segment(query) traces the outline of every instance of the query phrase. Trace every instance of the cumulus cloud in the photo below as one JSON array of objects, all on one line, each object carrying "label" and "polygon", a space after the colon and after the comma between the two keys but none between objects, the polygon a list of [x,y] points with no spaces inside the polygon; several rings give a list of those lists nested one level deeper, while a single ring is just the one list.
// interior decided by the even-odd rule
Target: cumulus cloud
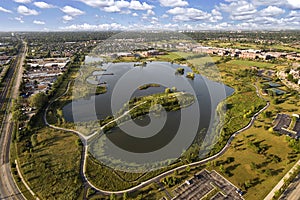
[{"label": "cumulus cloud", "polygon": [[187,6],[190,4],[185,0],[159,0],[161,6],[166,7],[180,7]]},{"label": "cumulus cloud", "polygon": [[148,16],[155,15],[155,12],[152,10],[147,10],[147,14],[146,15]]},{"label": "cumulus cloud", "polygon": [[129,10],[125,11],[121,9],[125,8],[133,10],[149,10],[153,8],[155,6],[150,5],[145,2],[142,3],[136,0],[131,0],[130,2],[128,1],[121,0],[119,1],[114,1],[112,5],[104,7],[102,7],[102,10],[106,12],[120,12],[124,14],[129,14],[131,13]]},{"label": "cumulus cloud", "polygon": [[76,16],[85,14],[86,13],[76,8],[70,6],[66,6],[62,8],[61,7],[61,11],[62,11],[68,15],[73,17]]},{"label": "cumulus cloud", "polygon": [[132,16],[136,17],[139,16],[137,13],[133,13]]},{"label": "cumulus cloud", "polygon": [[168,18],[170,16],[166,14],[164,14],[163,13],[162,18]]},{"label": "cumulus cloud", "polygon": [[211,22],[215,22],[219,21],[223,19],[222,13],[215,9],[214,8],[211,12],[212,16],[210,19]]},{"label": "cumulus cloud", "polygon": [[19,23],[24,23],[23,18],[21,17],[15,17],[14,19],[17,21],[21,22]]},{"label": "cumulus cloud", "polygon": [[34,20],[33,23],[39,25],[45,25],[45,22],[44,21]]},{"label": "cumulus cloud", "polygon": [[86,23],[82,24],[76,24],[64,27],[59,28],[62,30],[74,31],[77,30],[93,30],[97,31],[108,30],[121,30],[125,29],[125,27],[117,23],[105,24],[93,25]]},{"label": "cumulus cloud", "polygon": [[4,8],[0,6],[0,10],[1,12],[12,13],[12,11]]},{"label": "cumulus cloud", "polygon": [[298,0],[287,0],[287,1],[290,5],[292,8],[296,9],[300,9],[300,1]]},{"label": "cumulus cloud", "polygon": [[118,1],[117,1],[113,4],[117,7],[120,8],[125,8],[129,7],[130,3],[130,2],[122,0]]},{"label": "cumulus cloud", "polygon": [[300,17],[300,12],[298,11],[297,11],[294,10],[290,12],[288,16],[289,17]]},{"label": "cumulus cloud", "polygon": [[192,8],[185,8],[177,7],[172,9],[171,9],[166,12],[169,14],[174,15],[173,20],[176,21],[197,21],[202,20],[209,19],[212,15],[208,13],[198,9]]},{"label": "cumulus cloud", "polygon": [[280,15],[285,13],[285,10],[282,9],[276,6],[268,6],[268,7],[260,11],[260,15],[263,16],[275,16]]},{"label": "cumulus cloud", "polygon": [[98,8],[108,7],[114,5],[114,0],[78,0],[81,2],[87,5],[94,7],[100,7]]},{"label": "cumulus cloud", "polygon": [[110,7],[105,7],[102,9],[106,12],[113,12],[111,13],[115,12],[119,12],[122,10],[116,6],[108,6]]},{"label": "cumulus cloud", "polygon": [[264,5],[265,6],[277,6],[286,4],[288,2],[285,0],[252,0],[252,3],[255,5],[260,6]]},{"label": "cumulus cloud", "polygon": [[29,3],[33,0],[13,0],[18,3],[24,3],[22,4]]},{"label": "cumulus cloud", "polygon": [[64,21],[67,22],[65,21],[70,21],[74,19],[73,17],[68,15],[64,15],[63,18]]},{"label": "cumulus cloud", "polygon": [[150,10],[154,8],[154,6],[150,5],[145,2],[142,3],[138,1],[134,0],[132,0],[130,3],[129,7],[128,7],[129,9],[138,10]]},{"label": "cumulus cloud", "polygon": [[239,1],[233,0],[227,0],[227,2],[231,2],[229,4],[221,3],[220,4],[217,8],[219,10],[229,13],[232,20],[245,20],[253,18],[257,12],[257,10],[255,6],[251,3],[248,2],[244,0]]},{"label": "cumulus cloud", "polygon": [[41,8],[42,9],[52,8],[56,7],[52,5],[45,2],[34,2],[33,4],[37,7]]},{"label": "cumulus cloud", "polygon": [[17,8],[17,12],[22,15],[38,15],[38,12],[36,10],[30,9],[25,6],[21,5],[23,6],[20,6]]}]

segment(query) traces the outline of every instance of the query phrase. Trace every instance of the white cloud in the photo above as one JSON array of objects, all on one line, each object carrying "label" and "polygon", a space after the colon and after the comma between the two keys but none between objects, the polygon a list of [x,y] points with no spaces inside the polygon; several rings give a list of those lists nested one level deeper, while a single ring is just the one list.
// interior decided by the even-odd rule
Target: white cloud
[{"label": "white cloud", "polygon": [[106,12],[120,12],[123,14],[129,14],[132,12],[121,10],[124,8],[130,9],[133,10],[150,10],[155,6],[150,5],[145,2],[141,3],[140,1],[135,0],[131,0],[130,2],[122,0],[118,1],[113,2],[110,6],[107,6],[101,7],[102,10]]},{"label": "white cloud", "polygon": [[136,17],[139,16],[137,13],[133,13],[132,16]]},{"label": "white cloud", "polygon": [[110,7],[105,7],[102,9],[106,12],[112,12],[110,13],[116,12],[120,12],[121,11],[120,8],[119,8],[116,6],[108,6]]},{"label": "white cloud", "polygon": [[33,4],[38,7],[44,9],[50,8],[54,8],[54,6],[45,2],[34,2]]},{"label": "white cloud", "polygon": [[284,5],[288,2],[285,0],[252,0],[252,3],[255,5],[259,6],[263,5],[268,6],[275,6]]},{"label": "white cloud", "polygon": [[65,27],[62,27],[59,29],[64,30],[72,31],[81,30],[85,30],[83,31],[90,30],[95,30],[99,31],[106,30],[124,30],[125,28],[125,27],[121,25],[116,23],[108,24],[90,25],[92,24],[83,23],[85,24],[76,24]]},{"label": "white cloud", "polygon": [[152,10],[147,10],[147,14],[146,15],[148,16],[155,15],[155,12]]},{"label": "white cloud", "polygon": [[73,17],[68,15],[64,15],[63,18],[64,21],[67,22],[65,21],[70,21],[74,19]]},{"label": "white cloud", "polygon": [[158,18],[157,17],[153,17],[151,18],[152,22],[154,22],[152,21],[158,22]]},{"label": "white cloud", "polygon": [[300,1],[298,0],[287,0],[287,1],[291,6],[292,8],[296,9],[300,9]]},{"label": "white cloud", "polygon": [[129,7],[130,3],[126,1],[122,0],[121,1],[117,1],[113,3],[113,5],[105,7],[102,9],[106,12],[121,12],[122,7],[123,8],[125,8]]},{"label": "white cloud", "polygon": [[19,6],[17,9],[17,11],[19,14],[26,15],[38,15],[39,14],[36,10],[30,9],[25,6],[21,5],[23,6]]},{"label": "white cloud", "polygon": [[121,1],[117,1],[113,4],[117,7],[120,8],[125,8],[129,7],[130,3],[128,1],[120,0]]},{"label": "white cloud", "polygon": [[78,0],[81,2],[87,5],[94,7],[100,7],[98,8],[108,7],[114,5],[114,0]]},{"label": "white cloud", "polygon": [[44,25],[46,23],[44,21],[34,20],[33,23],[39,25]]},{"label": "white cloud", "polygon": [[128,7],[129,9],[138,10],[149,10],[153,9],[154,6],[150,5],[145,2],[142,3],[138,1],[134,0],[132,0],[130,3],[129,7]]},{"label": "white cloud", "polygon": [[12,13],[12,11],[4,8],[0,6],[0,10],[1,12]]},{"label": "white cloud", "polygon": [[120,14],[130,14],[133,13],[129,10],[121,10]]},{"label": "white cloud", "polygon": [[276,6],[268,6],[268,7],[260,11],[260,15],[263,16],[275,16],[280,15],[285,13],[285,10],[282,9]]},{"label": "white cloud", "polygon": [[214,8],[211,12],[212,16],[210,19],[211,22],[215,22],[219,21],[223,19],[222,13],[215,9]]},{"label": "white cloud", "polygon": [[216,7],[218,8],[216,9],[229,13],[232,20],[247,20],[253,18],[257,12],[257,10],[255,6],[251,3],[248,2],[244,0],[237,1],[235,0],[228,0],[226,1],[231,3],[229,4],[220,3],[220,5]]},{"label": "white cloud", "polygon": [[15,17],[14,19],[20,22],[20,23],[24,23],[23,18],[21,17]]},{"label": "white cloud", "polygon": [[29,3],[33,0],[13,0],[18,3],[24,3],[22,4]]},{"label": "white cloud", "polygon": [[62,11],[68,15],[72,16],[72,17],[85,14],[86,13],[76,8],[70,6],[66,6],[62,8],[61,7],[61,11]]},{"label": "white cloud", "polygon": [[198,9],[192,8],[185,8],[177,7],[172,9],[171,9],[166,12],[169,14],[174,15],[173,20],[176,21],[197,21],[202,20],[209,19],[212,15],[208,13]]},{"label": "white cloud", "polygon": [[159,1],[161,5],[161,6],[166,7],[178,7],[187,6],[190,4],[185,0],[159,0]]},{"label": "white cloud", "polygon": [[164,14],[163,13],[162,18],[168,18],[170,16],[166,14]]},{"label": "white cloud", "polygon": [[173,15],[184,14],[186,10],[187,9],[183,8],[177,7],[172,9],[171,9],[166,12]]},{"label": "white cloud", "polygon": [[291,11],[287,17],[300,17],[300,12],[298,11],[293,11],[295,10]]}]

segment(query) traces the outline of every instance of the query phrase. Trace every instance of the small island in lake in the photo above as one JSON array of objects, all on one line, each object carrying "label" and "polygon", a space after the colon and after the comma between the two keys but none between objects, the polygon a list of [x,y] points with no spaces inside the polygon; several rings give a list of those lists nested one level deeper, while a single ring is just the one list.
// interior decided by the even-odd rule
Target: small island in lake
[{"label": "small island in lake", "polygon": [[159,84],[151,83],[150,84],[146,84],[139,87],[138,89],[141,90],[145,90],[151,87],[160,87],[160,85]]}]

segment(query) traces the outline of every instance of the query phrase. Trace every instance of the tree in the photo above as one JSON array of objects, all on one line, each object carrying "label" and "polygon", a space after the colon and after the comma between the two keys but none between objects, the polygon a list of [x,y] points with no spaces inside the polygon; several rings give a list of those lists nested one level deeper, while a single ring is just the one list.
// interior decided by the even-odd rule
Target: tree
[{"label": "tree", "polygon": [[127,192],[123,193],[123,200],[127,200],[128,196]]},{"label": "tree", "polygon": [[175,170],[174,173],[175,176],[179,175],[178,174],[178,170]]},{"label": "tree", "polygon": [[177,73],[183,75],[184,73],[184,69],[182,68],[177,68]]},{"label": "tree", "polygon": [[191,169],[190,166],[187,166],[185,170],[187,171],[185,172],[190,172]]},{"label": "tree", "polygon": [[245,181],[244,185],[246,189],[251,187],[252,185],[252,184],[250,180],[246,180],[248,181]]},{"label": "tree", "polygon": [[219,168],[220,172],[224,174],[225,172],[225,170],[223,164],[221,164]]},{"label": "tree", "polygon": [[269,168],[264,171],[264,172],[267,176],[271,176],[272,174],[272,172]]},{"label": "tree", "polygon": [[209,160],[206,164],[206,168],[207,166],[208,168],[212,166],[211,160],[210,162]]},{"label": "tree", "polygon": [[257,165],[253,162],[251,162],[250,166],[252,170],[256,170],[257,169]]},{"label": "tree", "polygon": [[110,196],[110,200],[116,200],[116,196],[113,192]]},{"label": "tree", "polygon": [[43,107],[47,102],[48,98],[46,94],[42,92],[31,96],[29,100],[30,102],[30,104],[31,106],[37,108],[35,109],[39,109]]},{"label": "tree", "polygon": [[83,146],[83,144],[80,138],[78,138],[75,142],[75,144],[79,147]]},{"label": "tree", "polygon": [[171,90],[170,88],[166,88],[165,91],[166,94],[168,94],[172,91]]},{"label": "tree", "polygon": [[186,76],[187,78],[194,79],[195,75],[193,72],[188,72]]},{"label": "tree", "polygon": [[34,148],[36,146],[38,142],[37,139],[37,135],[35,134],[34,133],[31,137],[31,143]]},{"label": "tree", "polygon": [[177,90],[177,88],[176,87],[172,87],[172,92],[176,92]]},{"label": "tree", "polygon": [[293,79],[294,79],[292,74],[288,74],[287,79],[289,81],[293,81]]}]

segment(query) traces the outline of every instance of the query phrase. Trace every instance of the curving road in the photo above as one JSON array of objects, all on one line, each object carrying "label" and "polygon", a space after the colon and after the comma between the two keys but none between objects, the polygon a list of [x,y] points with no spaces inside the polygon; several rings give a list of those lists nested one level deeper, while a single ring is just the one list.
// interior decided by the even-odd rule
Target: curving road
[{"label": "curving road", "polygon": [[12,113],[8,111],[10,110],[11,106],[12,99],[16,99],[17,98],[22,77],[22,68],[27,52],[27,44],[23,40],[23,46],[10,68],[4,81],[5,86],[4,91],[0,94],[1,102],[1,108],[7,100],[6,110],[3,121],[1,126],[0,149],[0,175],[1,173],[0,182],[0,199],[12,199],[21,200],[26,199],[20,191],[14,180],[14,179],[11,173],[9,156],[10,150],[11,138],[14,125],[12,121]]},{"label": "curving road", "polygon": [[[193,167],[202,165],[219,157],[225,153],[228,148],[229,148],[232,141],[238,134],[250,128],[253,124],[257,116],[260,114],[269,107],[270,103],[268,101],[265,107],[264,107],[259,111],[252,117],[250,122],[243,128],[233,134],[232,135],[228,140],[226,144],[222,150],[216,154],[212,156],[202,160],[192,163],[184,165],[178,167],[165,172],[135,186],[125,190],[115,191],[109,191],[103,190],[98,188],[89,181],[85,174],[86,170],[86,161],[88,153],[88,148],[87,139],[91,138],[91,136],[86,136],[83,134],[77,131],[54,126],[55,125],[50,125],[47,120],[46,115],[47,111],[51,104],[49,104],[45,111],[44,116],[44,120],[45,124],[52,128],[60,130],[62,130],[74,133],[78,135],[82,141],[84,146],[83,156],[82,157],[81,174],[84,180],[84,183],[87,184],[92,187],[99,192],[100,192],[107,195],[114,194],[121,194],[131,192],[133,192],[142,188],[154,182],[160,181],[160,179],[164,178],[164,177],[174,173],[174,171],[178,170],[182,170],[189,166],[189,167]],[[51,103],[52,103],[57,100],[68,92],[69,88],[70,82],[69,82],[68,86],[64,94],[63,94]],[[256,85],[253,86],[256,88],[256,93],[258,97],[263,98],[260,94],[258,89]],[[126,114],[129,114],[125,112],[122,116]],[[92,135],[93,137],[97,132]],[[116,121],[117,119],[113,120]]]}]

